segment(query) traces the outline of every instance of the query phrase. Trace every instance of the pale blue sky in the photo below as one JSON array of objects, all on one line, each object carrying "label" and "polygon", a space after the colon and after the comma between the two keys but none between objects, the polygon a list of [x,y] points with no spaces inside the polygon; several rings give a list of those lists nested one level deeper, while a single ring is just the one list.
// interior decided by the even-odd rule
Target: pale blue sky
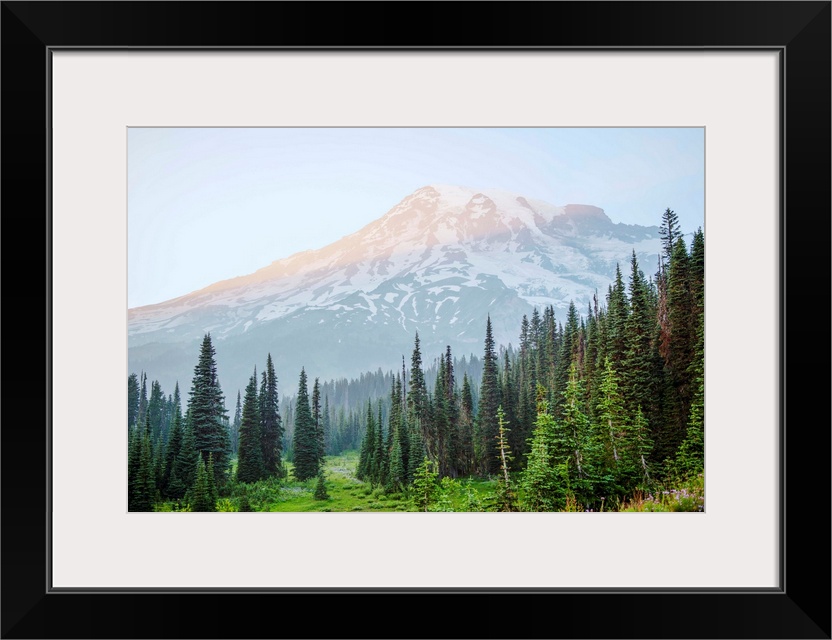
[{"label": "pale blue sky", "polygon": [[704,129],[472,128],[296,128],[129,128],[128,137],[128,307],[156,303],[193,291],[220,280],[246,274],[299,251],[322,247],[380,217],[410,193],[427,184],[455,184],[484,190],[495,188],[558,204],[589,204],[601,207],[614,222],[656,226],[667,206],[678,214],[684,233],[704,225]]}]

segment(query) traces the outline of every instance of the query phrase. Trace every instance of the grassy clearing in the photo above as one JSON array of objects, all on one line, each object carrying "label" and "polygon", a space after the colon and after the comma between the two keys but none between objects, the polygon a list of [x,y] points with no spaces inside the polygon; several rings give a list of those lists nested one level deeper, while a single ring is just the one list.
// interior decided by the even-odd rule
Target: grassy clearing
[{"label": "grassy clearing", "polygon": [[[235,487],[234,496],[229,501],[232,505],[239,504],[239,498],[244,492],[248,496],[254,511],[285,512],[395,512],[415,511],[406,493],[387,494],[381,489],[357,479],[354,474],[358,463],[358,452],[351,451],[335,456],[327,456],[325,464],[325,479],[327,492],[330,497],[326,500],[317,500],[314,496],[317,479],[301,482],[293,479],[291,463],[287,463],[288,478],[279,483],[272,483],[266,486],[262,483]],[[463,511],[472,503],[484,502],[487,494],[492,492],[494,483],[486,480],[473,480],[466,485],[458,481],[446,492],[448,510]]]}]

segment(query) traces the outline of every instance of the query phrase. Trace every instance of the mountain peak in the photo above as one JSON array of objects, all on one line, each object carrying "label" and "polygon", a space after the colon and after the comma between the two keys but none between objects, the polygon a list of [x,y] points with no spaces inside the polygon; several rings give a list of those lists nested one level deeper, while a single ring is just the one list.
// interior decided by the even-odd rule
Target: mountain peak
[{"label": "mountain peak", "polygon": [[170,361],[169,384],[187,377],[192,366],[181,359],[183,346],[200,340],[207,329],[225,344],[226,362],[233,367],[222,387],[243,388],[253,362],[271,345],[280,345],[279,365],[286,376],[304,365],[316,368],[323,377],[386,366],[412,349],[412,335],[418,329],[426,354],[449,346],[463,353],[480,352],[484,317],[490,315],[496,340],[503,345],[516,340],[519,318],[536,308],[552,305],[558,317],[564,317],[571,303],[585,309],[595,291],[603,291],[614,280],[616,264],[628,261],[634,249],[643,264],[654,264],[660,250],[657,228],[614,224],[600,208],[580,203],[561,206],[499,189],[430,184],[415,190],[377,220],[329,245],[280,259],[252,274],[223,281],[166,303],[128,311],[130,361],[132,369],[157,368]]}]

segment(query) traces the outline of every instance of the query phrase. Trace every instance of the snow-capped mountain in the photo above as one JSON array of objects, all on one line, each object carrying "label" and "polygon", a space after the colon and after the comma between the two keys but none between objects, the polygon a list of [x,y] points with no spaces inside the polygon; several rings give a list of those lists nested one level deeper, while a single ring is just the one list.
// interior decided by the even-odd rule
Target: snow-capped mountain
[{"label": "snow-capped mountain", "polygon": [[145,371],[168,391],[176,380],[187,391],[204,332],[212,333],[221,383],[230,395],[243,388],[255,365],[261,370],[270,351],[279,377],[291,388],[302,366],[313,377],[356,376],[367,370],[398,368],[403,354],[409,362],[415,334],[418,330],[426,363],[450,345],[457,356],[482,353],[486,315],[490,314],[497,344],[516,343],[522,315],[551,304],[562,321],[571,300],[583,314],[596,289],[602,301],[619,262],[626,278],[633,249],[645,273],[654,272],[660,245],[658,228],[614,224],[600,208],[586,205],[557,206],[505,192],[433,185],[419,189],[371,224],[319,250],[302,252],[275,262],[251,274],[224,281],[163,303],[128,310],[129,371]]}]

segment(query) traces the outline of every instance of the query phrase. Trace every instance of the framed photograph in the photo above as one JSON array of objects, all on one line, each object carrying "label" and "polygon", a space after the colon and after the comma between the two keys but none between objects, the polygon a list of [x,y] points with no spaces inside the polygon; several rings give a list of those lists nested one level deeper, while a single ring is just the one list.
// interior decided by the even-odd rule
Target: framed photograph
[{"label": "framed photograph", "polygon": [[[412,630],[348,628],[381,595],[404,611],[431,605],[506,606],[476,623],[467,615],[442,625],[421,614],[418,635],[537,635],[534,607],[564,612],[545,635],[581,637],[830,637],[829,517],[817,518],[829,480],[828,377],[808,365],[830,345],[812,318],[828,316],[830,183],[830,3],[525,3],[388,5],[271,3],[2,3],[4,248],[3,612],[3,637],[93,637],[404,636]],[[642,294],[648,318],[669,318],[645,344],[666,377],[638,377],[637,302]],[[228,417],[216,434],[200,426],[201,400],[216,392]],[[291,613],[245,615],[290,603],[327,608],[313,630]],[[351,390],[348,402],[329,380],[354,377],[383,391]],[[396,43],[370,25],[389,19],[397,25]],[[618,295],[625,303],[620,346],[615,344]],[[504,406],[489,395],[489,374],[499,381]],[[470,404],[452,373],[473,381]],[[153,611],[176,611],[175,629],[154,616]],[[557,435],[566,423],[575,425],[573,441]],[[330,10],[338,32],[319,21]],[[411,397],[425,390],[424,414]]]}]

